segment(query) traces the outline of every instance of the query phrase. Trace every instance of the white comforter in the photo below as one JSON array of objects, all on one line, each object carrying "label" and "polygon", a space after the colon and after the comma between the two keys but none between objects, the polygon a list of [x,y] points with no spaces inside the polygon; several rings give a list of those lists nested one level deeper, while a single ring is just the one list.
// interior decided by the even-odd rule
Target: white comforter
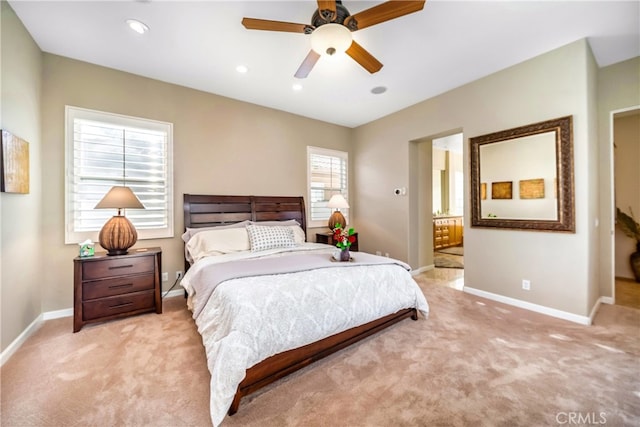
[{"label": "white comforter", "polygon": [[[220,425],[232,402],[238,386],[244,378],[246,369],[273,355],[314,342],[326,337],[406,308],[416,308],[426,316],[429,308],[422,292],[406,269],[396,264],[358,266],[353,264],[348,268],[326,268],[292,273],[231,279],[220,283],[206,302],[197,301],[205,307],[194,318],[205,347],[211,379],[210,412],[213,425]],[[198,297],[194,292],[192,279],[203,276],[203,269],[214,268],[218,262],[267,256],[286,256],[292,253],[291,249],[265,251],[258,254],[249,252],[229,254],[199,260],[189,270],[181,282],[189,294],[191,308]],[[321,251],[331,255],[334,249],[325,245],[307,243],[298,247],[295,251]],[[353,254],[357,263],[357,253]]]}]

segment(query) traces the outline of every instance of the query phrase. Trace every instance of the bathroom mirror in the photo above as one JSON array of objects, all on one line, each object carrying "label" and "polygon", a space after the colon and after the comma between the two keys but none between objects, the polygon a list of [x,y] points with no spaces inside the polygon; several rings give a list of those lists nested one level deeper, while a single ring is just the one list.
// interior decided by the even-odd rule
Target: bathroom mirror
[{"label": "bathroom mirror", "polygon": [[471,226],[548,231],[575,232],[573,163],[572,116],[560,118],[470,138],[471,184]]}]

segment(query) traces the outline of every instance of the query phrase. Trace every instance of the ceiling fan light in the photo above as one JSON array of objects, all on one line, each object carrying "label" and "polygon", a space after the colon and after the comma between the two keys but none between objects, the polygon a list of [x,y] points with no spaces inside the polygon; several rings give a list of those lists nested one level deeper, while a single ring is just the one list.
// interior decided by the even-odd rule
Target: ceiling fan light
[{"label": "ceiling fan light", "polygon": [[336,53],[343,53],[351,46],[352,40],[351,30],[340,24],[329,23],[316,28],[311,35],[311,48],[317,53],[321,55],[332,55]]}]

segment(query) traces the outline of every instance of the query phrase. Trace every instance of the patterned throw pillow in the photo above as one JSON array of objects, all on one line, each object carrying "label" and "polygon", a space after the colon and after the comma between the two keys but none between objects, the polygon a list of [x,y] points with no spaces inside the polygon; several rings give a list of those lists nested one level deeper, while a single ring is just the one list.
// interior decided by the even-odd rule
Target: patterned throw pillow
[{"label": "patterned throw pillow", "polygon": [[250,244],[252,252],[260,251],[269,249],[293,247],[296,245],[293,231],[290,227],[284,226],[267,226],[247,225],[247,230],[249,237]]}]

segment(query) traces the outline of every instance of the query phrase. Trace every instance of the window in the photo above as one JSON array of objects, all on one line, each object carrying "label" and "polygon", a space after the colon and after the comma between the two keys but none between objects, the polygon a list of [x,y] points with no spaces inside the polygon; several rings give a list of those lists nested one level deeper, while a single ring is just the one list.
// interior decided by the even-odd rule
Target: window
[{"label": "window", "polygon": [[[309,225],[312,227],[325,227],[333,210],[326,205],[333,194],[342,194],[348,202],[348,153],[339,151],[307,146],[308,167],[309,207]],[[348,221],[348,217],[349,209],[340,210]]]},{"label": "window", "polygon": [[123,185],[130,187],[146,209],[130,209],[125,212],[126,217],[135,225],[139,239],[173,237],[172,131],[172,124],[168,123],[66,106],[65,148],[66,152],[66,207],[65,218],[66,224],[65,243],[77,243],[88,239],[97,240],[98,232],[110,217],[117,214],[117,209],[93,209],[112,186]]}]

